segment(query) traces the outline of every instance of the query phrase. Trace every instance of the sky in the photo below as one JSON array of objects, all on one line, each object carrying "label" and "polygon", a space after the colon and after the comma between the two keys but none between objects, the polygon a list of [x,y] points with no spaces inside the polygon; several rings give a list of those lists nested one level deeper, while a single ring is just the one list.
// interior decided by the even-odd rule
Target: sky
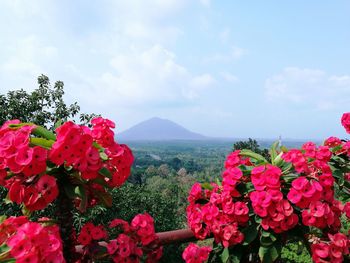
[{"label": "sky", "polygon": [[275,1],[155,0],[94,0],[90,1],[0,0],[0,94],[20,88],[30,91],[37,87],[37,77],[41,74],[47,75],[53,83],[61,79],[65,84],[65,102],[70,103],[77,101],[83,112],[100,114],[116,122],[118,133],[139,122],[156,116],[169,119],[191,130],[208,136],[246,138],[271,138],[324,139],[332,135],[343,138],[347,136],[340,123],[341,113],[350,111],[350,2],[345,0],[331,1],[308,0]]}]

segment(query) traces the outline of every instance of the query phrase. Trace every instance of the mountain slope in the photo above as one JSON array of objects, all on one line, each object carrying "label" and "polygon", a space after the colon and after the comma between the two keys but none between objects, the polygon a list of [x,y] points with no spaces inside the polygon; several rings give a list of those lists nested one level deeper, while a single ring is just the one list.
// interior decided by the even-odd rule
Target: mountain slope
[{"label": "mountain slope", "polygon": [[208,138],[200,134],[192,132],[177,124],[169,120],[155,117],[140,123],[117,135],[117,141],[144,140],[157,141],[170,140],[203,140]]}]

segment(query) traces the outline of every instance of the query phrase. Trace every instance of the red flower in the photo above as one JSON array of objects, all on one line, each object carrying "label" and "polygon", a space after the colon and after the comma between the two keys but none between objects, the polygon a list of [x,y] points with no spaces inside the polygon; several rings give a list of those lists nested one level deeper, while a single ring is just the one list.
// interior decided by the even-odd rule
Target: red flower
[{"label": "red flower", "polygon": [[350,112],[346,113],[345,112],[342,116],[341,121],[342,126],[345,128],[346,132],[350,134]]},{"label": "red flower", "polygon": [[212,249],[211,247],[200,247],[197,245],[193,243],[190,243],[183,252],[182,257],[185,261],[187,263],[202,263],[206,261],[207,260]]}]

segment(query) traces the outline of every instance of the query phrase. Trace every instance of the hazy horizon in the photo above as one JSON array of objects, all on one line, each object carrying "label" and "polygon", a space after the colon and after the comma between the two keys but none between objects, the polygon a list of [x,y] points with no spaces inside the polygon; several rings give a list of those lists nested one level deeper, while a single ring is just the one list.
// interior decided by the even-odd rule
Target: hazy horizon
[{"label": "hazy horizon", "polygon": [[36,79],[41,74],[47,75],[53,83],[61,79],[65,84],[65,100],[69,103],[77,101],[83,112],[100,114],[115,121],[118,133],[154,116],[169,119],[194,132],[213,137],[254,138],[291,138],[299,140],[306,138],[321,140],[331,136],[348,137],[340,123],[341,113],[350,111],[350,36],[348,28],[350,24],[350,2],[345,0],[335,1],[254,1],[173,0],[87,1],[4,0],[0,2],[0,49],[0,93],[22,88],[29,91],[37,87]]},{"label": "hazy horizon", "polygon": [[[322,139],[312,138],[295,138],[283,137],[282,134],[276,138],[268,137],[222,137],[208,136],[205,134],[199,133],[199,134],[204,136],[207,138],[200,139],[204,141],[217,140],[229,141],[232,140],[236,141],[241,140],[246,140],[250,138],[253,139],[258,140],[275,141],[279,139],[281,137],[282,140],[291,141],[296,141],[300,142],[309,141],[319,142],[327,138]],[[120,131],[116,134],[116,138],[118,139],[118,135],[127,131],[131,128],[133,128],[141,123],[146,122],[153,119],[158,119],[167,120],[173,122],[171,119],[161,118],[155,116],[151,118],[146,120],[141,121],[124,130]],[[149,141],[154,141],[152,140],[145,140],[141,139],[139,140],[125,140],[128,141],[144,141],[148,142]],[[178,125],[179,125],[184,128],[191,132],[193,132],[193,131],[175,122],[174,123]],[[176,141],[178,140],[176,139],[172,139],[168,141]],[[187,139],[183,141],[187,141],[192,141],[189,139]],[[163,141],[161,138],[159,141]],[[182,141],[181,139],[177,141],[181,141]]]}]

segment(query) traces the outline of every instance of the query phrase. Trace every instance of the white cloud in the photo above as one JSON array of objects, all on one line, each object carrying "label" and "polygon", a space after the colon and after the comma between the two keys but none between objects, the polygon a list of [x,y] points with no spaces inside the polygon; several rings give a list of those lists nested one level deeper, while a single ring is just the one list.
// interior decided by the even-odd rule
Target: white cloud
[{"label": "white cloud", "polygon": [[[178,17],[186,7],[192,5],[187,0],[159,0],[141,1],[137,0],[117,1],[104,0],[87,4],[83,1],[69,2],[65,1],[53,2],[34,0],[29,3],[17,0],[9,1],[0,1],[0,9],[5,15],[0,17],[0,32],[3,37],[0,41],[0,68],[1,92],[21,88],[31,90],[37,86],[36,79],[40,74],[47,74],[52,81],[64,80],[67,102],[77,101],[84,111],[113,115],[112,118],[119,119],[120,114],[124,116],[124,120],[131,121],[135,116],[144,117],[147,113],[167,109],[169,113],[175,108],[181,108],[198,105],[208,99],[208,95],[217,91],[212,88],[217,82],[216,76],[204,69],[198,72],[187,66],[177,56],[183,47],[176,45],[188,27]],[[230,59],[237,59],[241,56],[239,48],[233,47],[227,52]],[[210,1],[205,1],[204,5],[210,6]]]},{"label": "white cloud", "polygon": [[219,37],[222,43],[226,44],[228,41],[230,37],[231,33],[231,32],[230,28],[227,27],[225,28],[219,33]]},{"label": "white cloud", "polygon": [[325,110],[343,108],[350,103],[350,75],[338,76],[334,75],[330,76],[324,71],[317,69],[303,69],[295,67],[287,67],[280,73],[269,77],[265,82],[265,94],[268,100],[280,103],[291,103],[297,105],[319,110]]},{"label": "white cloud", "polygon": [[211,4],[211,0],[200,0],[200,3],[204,6],[208,8],[208,6],[209,8]]},{"label": "white cloud", "polygon": [[239,60],[242,57],[248,53],[249,52],[245,49],[232,45],[230,48],[226,53],[217,53],[215,54],[204,58],[204,63],[220,62],[221,63],[230,63],[230,62]]},{"label": "white cloud", "polygon": [[[3,81],[10,80],[12,79],[11,84],[16,85],[16,89],[22,88],[26,90],[31,90],[35,82],[35,78],[44,72],[44,68],[51,63],[51,61],[57,57],[58,52],[56,47],[44,44],[35,34],[24,38],[19,38],[15,44],[9,49],[9,53],[4,56],[0,65],[0,75]],[[1,89],[4,92],[6,88],[10,88],[3,85]]]},{"label": "white cloud", "polygon": [[189,80],[189,85],[184,87],[183,90],[183,94],[186,98],[193,99],[199,97],[199,94],[204,90],[214,85],[216,81],[215,80],[211,75],[207,73],[208,74],[204,74],[197,76],[195,76]]},{"label": "white cloud", "polygon": [[238,77],[228,72],[221,72],[220,75],[225,81],[232,83],[236,83],[239,79]]},{"label": "white cloud", "polygon": [[[102,73],[100,77],[90,80],[90,90],[80,91],[84,99],[105,104],[129,106],[133,106],[148,103],[166,104],[171,103],[183,103],[199,96],[202,90],[210,87],[215,81],[213,77],[209,74],[195,75],[191,74],[189,70],[176,62],[176,55],[160,45],[155,45],[146,50],[141,50],[131,47],[127,53],[116,55],[110,62],[112,69],[107,72]],[[99,92],[100,87],[103,87],[103,92]]]}]

